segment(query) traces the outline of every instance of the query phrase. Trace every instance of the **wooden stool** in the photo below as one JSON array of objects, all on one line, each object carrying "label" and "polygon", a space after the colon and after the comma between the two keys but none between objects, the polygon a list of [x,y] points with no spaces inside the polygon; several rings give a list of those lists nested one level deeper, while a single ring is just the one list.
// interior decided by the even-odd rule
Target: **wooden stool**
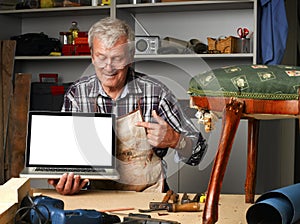
[{"label": "wooden stool", "polygon": [[[257,162],[257,153],[259,126],[259,120],[268,119],[299,118],[300,114],[300,92],[296,89],[295,99],[274,99],[260,99],[239,97],[238,93],[235,97],[214,96],[201,95],[197,89],[196,94],[191,94],[191,105],[198,108],[200,110],[219,112],[223,112],[222,130],[217,153],[214,163],[207,191],[207,196],[203,216],[203,224],[209,224],[216,223],[218,219],[218,205],[219,197],[226,168],[234,139],[240,120],[241,119],[248,119],[248,143],[246,181],[245,184],[245,203],[254,203]],[[192,93],[191,90],[195,90],[195,83],[191,83],[192,88],[188,92]],[[298,84],[294,83],[299,87],[300,79],[299,75]],[[232,77],[228,77],[230,82],[232,81]],[[249,92],[245,95],[249,96]]]}]

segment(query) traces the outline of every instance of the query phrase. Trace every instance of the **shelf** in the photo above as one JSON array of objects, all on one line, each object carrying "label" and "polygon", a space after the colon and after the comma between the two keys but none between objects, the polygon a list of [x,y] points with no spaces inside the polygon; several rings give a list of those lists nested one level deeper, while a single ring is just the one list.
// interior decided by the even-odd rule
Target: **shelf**
[{"label": "shelf", "polygon": [[15,60],[46,60],[78,60],[87,59],[91,59],[91,56],[87,55],[83,55],[85,56],[15,56]]},{"label": "shelf", "polygon": [[[257,33],[256,27],[257,23],[256,18],[257,0],[189,0],[169,2],[146,3],[132,4],[116,4],[116,0],[111,0],[112,4],[108,6],[91,6],[69,7],[62,7],[31,9],[13,10],[0,10],[1,24],[4,28],[8,20],[11,29],[1,35],[6,38],[13,35],[39,30],[47,26],[47,30],[54,33],[59,28],[60,23],[72,16],[80,16],[80,19],[85,26],[90,26],[91,20],[107,16],[119,18],[128,20],[133,25],[133,21],[130,14],[136,15],[147,25],[151,26],[156,33],[162,33],[165,37],[169,32],[181,39],[188,39],[185,35],[205,38],[205,33],[199,35],[200,30],[192,30],[198,22],[199,17],[199,26],[202,29],[212,24],[205,32],[209,35],[213,35],[216,33],[224,33],[224,30],[231,29],[230,21],[227,21],[222,31],[215,27],[224,17],[232,20],[242,17],[244,22],[244,11],[248,17],[247,21],[253,22],[253,30]],[[91,55],[81,55],[79,56],[16,56],[15,61],[17,64],[16,68],[22,72],[33,74],[38,74],[42,71],[55,71],[63,75],[65,80],[75,80],[74,74],[91,63]],[[256,51],[252,53],[214,54],[152,54],[154,55],[143,54],[135,55],[134,62],[145,62],[145,71],[152,68],[152,63],[147,63],[147,61],[170,62],[176,62],[187,64],[193,69],[195,64],[202,60],[210,65],[217,66],[229,63],[255,63],[256,59]],[[176,27],[177,24],[186,26],[182,35]],[[254,36],[253,43],[253,49],[256,49],[256,36]],[[190,18],[194,19],[191,27],[185,24],[191,24],[189,20]],[[168,23],[172,23],[169,29],[165,30]],[[240,24],[238,20],[233,23]],[[161,18],[165,23],[161,24]],[[51,24],[46,23],[53,20]],[[13,27],[17,27],[15,31]],[[210,19],[208,22],[206,18]]]},{"label": "shelf", "polygon": [[109,17],[110,11],[110,6],[82,6],[78,7],[63,7],[45,8],[31,9],[9,10],[2,10],[0,11],[0,15],[6,15],[18,17],[23,18],[28,18],[43,17],[48,16],[46,17],[57,16],[69,16],[74,15],[75,12],[77,17],[78,16],[96,14],[100,12],[102,14],[107,14]]},{"label": "shelf", "polygon": [[[202,58],[252,58],[254,54],[250,53],[236,53],[232,54],[179,54],[151,55],[135,55],[135,59],[173,59]],[[77,60],[86,59],[90,60],[92,56],[86,55],[82,56],[17,56],[16,55],[15,60]]]},{"label": "shelf", "polygon": [[253,9],[254,0],[235,0],[229,1],[223,0],[225,1],[195,1],[173,2],[148,3],[130,4],[122,4],[116,5],[117,9],[122,9],[128,11],[132,13],[154,13],[169,12],[192,11],[216,10],[225,10],[248,9]]},{"label": "shelf", "polygon": [[249,58],[253,57],[253,55],[252,53],[244,54],[237,53],[233,54],[174,54],[148,55],[135,55],[135,58],[138,59],[174,59],[179,58],[177,59],[188,58],[228,58],[238,58],[242,57]]},{"label": "shelf", "polygon": [[[128,11],[132,13],[152,13],[167,12],[190,11],[217,10],[249,9],[253,8],[254,0],[233,0],[229,1],[225,0],[221,1],[211,1],[194,1],[172,2],[147,3],[131,4],[120,4],[116,5],[116,9],[122,9]],[[9,10],[0,10],[0,15],[7,15],[19,17],[24,18],[30,17],[53,16],[63,16],[74,15],[75,12],[79,16],[84,15],[97,14],[98,12],[105,13],[109,16],[111,6],[82,6],[78,7],[63,7],[45,8],[31,9]]]}]

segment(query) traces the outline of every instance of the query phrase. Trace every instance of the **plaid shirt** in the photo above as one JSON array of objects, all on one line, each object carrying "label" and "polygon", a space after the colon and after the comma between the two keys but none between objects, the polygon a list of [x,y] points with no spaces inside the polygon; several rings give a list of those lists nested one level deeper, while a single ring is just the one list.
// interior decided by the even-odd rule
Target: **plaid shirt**
[{"label": "plaid shirt", "polygon": [[[190,138],[193,143],[193,151],[190,158],[182,158],[177,154],[182,161],[193,166],[198,165],[207,147],[205,139],[203,138],[201,134],[182,111],[177,100],[170,90],[163,84],[155,79],[140,73],[135,72],[133,69],[128,69],[127,82],[121,95],[117,100],[112,100],[104,91],[99,80],[95,74],[91,76],[81,78],[70,86],[65,95],[62,111],[83,112],[90,112],[113,113],[118,117],[129,113],[140,108],[144,121],[149,122],[154,122],[152,118],[152,110],[156,110],[157,114],[163,118],[174,130]],[[161,158],[166,155],[167,150],[165,149],[154,148],[156,154]]]}]

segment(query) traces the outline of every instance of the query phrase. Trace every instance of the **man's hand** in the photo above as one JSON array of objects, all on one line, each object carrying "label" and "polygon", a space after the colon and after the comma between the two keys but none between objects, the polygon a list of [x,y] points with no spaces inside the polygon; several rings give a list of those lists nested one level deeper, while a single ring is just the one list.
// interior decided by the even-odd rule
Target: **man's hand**
[{"label": "man's hand", "polygon": [[74,173],[66,173],[62,175],[62,176],[59,180],[55,179],[49,179],[48,182],[49,184],[54,186],[57,192],[63,195],[70,195],[78,193],[82,188],[88,184],[89,180],[87,179],[81,180],[81,177],[78,175],[75,176]]},{"label": "man's hand", "polygon": [[146,128],[147,136],[149,144],[150,144],[155,147],[162,148],[166,148],[170,147],[175,149],[177,145],[180,137],[180,134],[177,132],[162,118],[158,116],[155,110],[153,110],[152,113],[153,118],[157,121],[157,123],[143,122],[137,122],[136,126]]}]

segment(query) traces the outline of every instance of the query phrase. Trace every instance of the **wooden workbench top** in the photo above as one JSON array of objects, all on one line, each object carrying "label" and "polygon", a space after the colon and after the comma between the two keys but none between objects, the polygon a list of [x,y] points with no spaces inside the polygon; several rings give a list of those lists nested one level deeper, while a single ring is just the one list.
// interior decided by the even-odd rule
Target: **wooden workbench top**
[{"label": "wooden workbench top", "polygon": [[[74,209],[94,209],[100,211],[121,208],[135,208],[131,210],[121,211],[117,212],[122,221],[122,217],[126,216],[130,213],[138,213],[138,209],[147,209],[149,205],[149,202],[156,201],[161,201],[164,195],[161,193],[130,192],[112,191],[86,191],[77,195],[69,196],[64,196],[59,194],[55,191],[50,189],[33,189],[34,195],[38,195],[40,194],[63,200],[65,204],[65,209],[69,210]],[[251,204],[245,204],[245,195],[231,195],[223,194],[220,196],[219,207],[219,221],[216,223],[223,224],[246,224],[246,213]],[[150,214],[152,218],[163,219],[168,220],[177,221],[183,224],[188,224],[201,223],[202,217],[202,211],[204,207],[204,203],[201,203],[201,212],[187,212],[169,213],[164,211],[147,213],[145,214]],[[195,194],[187,194],[192,198]]]}]

